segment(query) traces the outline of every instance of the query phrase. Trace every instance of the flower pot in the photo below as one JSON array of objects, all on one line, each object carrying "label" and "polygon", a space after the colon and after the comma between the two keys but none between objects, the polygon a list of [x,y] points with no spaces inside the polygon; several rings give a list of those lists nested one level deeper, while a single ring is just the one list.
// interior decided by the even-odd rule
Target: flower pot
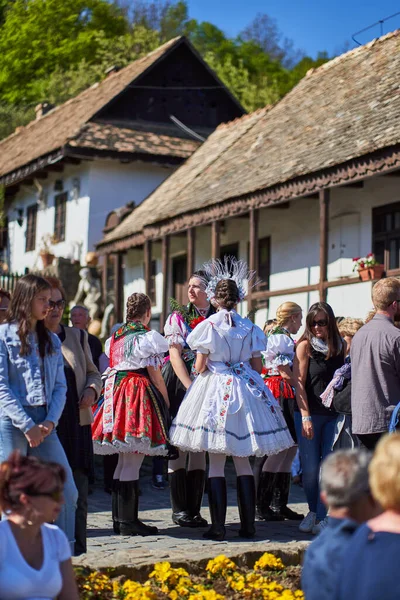
[{"label": "flower pot", "polygon": [[359,270],[358,268],[359,277],[361,280],[362,281],[367,281],[370,279],[369,268],[360,268]]},{"label": "flower pot", "polygon": [[42,260],[43,268],[45,268],[51,266],[55,257],[56,256],[50,253],[40,253],[40,256]]},{"label": "flower pot", "polygon": [[366,281],[379,279],[382,277],[384,270],[384,265],[380,264],[378,264],[373,266],[360,269],[358,271],[361,281]]},{"label": "flower pot", "polygon": [[384,265],[382,264],[378,264],[368,268],[370,269],[369,270],[370,278],[372,280],[380,279],[382,276],[384,272]]}]

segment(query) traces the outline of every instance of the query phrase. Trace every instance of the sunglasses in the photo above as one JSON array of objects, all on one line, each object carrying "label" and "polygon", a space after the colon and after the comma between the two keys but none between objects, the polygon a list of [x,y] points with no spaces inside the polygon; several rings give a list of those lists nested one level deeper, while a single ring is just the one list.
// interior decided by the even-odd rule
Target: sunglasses
[{"label": "sunglasses", "polygon": [[36,497],[43,496],[51,498],[53,501],[59,503],[63,498],[63,490],[58,489],[51,492],[43,492],[29,493],[28,495],[32,497]]},{"label": "sunglasses", "polygon": [[56,302],[51,300],[49,300],[48,305],[49,305],[49,309],[52,310],[56,309],[61,310],[65,308],[65,302],[64,300],[60,300]]},{"label": "sunglasses", "polygon": [[312,323],[312,327],[316,327],[317,326],[322,327],[326,327],[328,325],[328,321],[326,320],[319,320],[317,321],[313,321]]}]

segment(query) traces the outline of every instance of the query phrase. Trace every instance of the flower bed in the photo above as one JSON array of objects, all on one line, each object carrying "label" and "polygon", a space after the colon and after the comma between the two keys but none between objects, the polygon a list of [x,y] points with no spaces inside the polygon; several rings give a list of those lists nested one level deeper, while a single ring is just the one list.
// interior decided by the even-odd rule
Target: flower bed
[{"label": "flower bed", "polygon": [[252,569],[237,566],[232,560],[222,555],[208,561],[205,570],[198,575],[190,575],[184,568],[173,568],[169,562],[157,563],[145,583],[140,583],[121,577],[114,577],[111,570],[104,573],[80,567],[75,568],[77,577],[81,600],[119,600],[218,600],[247,598],[257,600],[297,600],[304,599],[303,593],[299,588],[301,567],[285,567],[281,559],[269,553],[265,553],[255,563]]}]

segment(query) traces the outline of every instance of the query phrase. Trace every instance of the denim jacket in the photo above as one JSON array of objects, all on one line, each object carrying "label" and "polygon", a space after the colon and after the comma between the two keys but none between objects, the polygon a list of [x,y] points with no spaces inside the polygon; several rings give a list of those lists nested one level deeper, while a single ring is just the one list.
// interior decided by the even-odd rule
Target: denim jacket
[{"label": "denim jacket", "polygon": [[0,324],[0,418],[8,417],[16,428],[25,433],[35,425],[34,421],[25,412],[24,407],[32,407],[47,404],[47,419],[57,425],[65,404],[67,388],[64,371],[64,363],[61,348],[61,343],[57,335],[50,333],[54,352],[45,355],[43,360],[44,382],[44,397],[42,379],[41,364],[33,334],[29,340],[32,350],[28,355],[20,356],[21,343],[17,333],[18,325],[14,323]]}]

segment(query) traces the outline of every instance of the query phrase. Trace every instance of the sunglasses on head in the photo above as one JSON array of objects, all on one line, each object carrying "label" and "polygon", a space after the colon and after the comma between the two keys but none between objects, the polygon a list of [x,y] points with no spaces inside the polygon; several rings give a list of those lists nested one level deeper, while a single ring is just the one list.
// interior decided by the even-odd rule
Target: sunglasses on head
[{"label": "sunglasses on head", "polygon": [[43,496],[51,498],[54,502],[59,502],[62,500],[63,496],[63,491],[59,489],[56,490],[47,492],[41,492],[29,493],[28,495],[32,497],[36,497]]},{"label": "sunglasses on head", "polygon": [[56,301],[49,300],[48,304],[51,311],[57,308],[59,310],[64,309],[65,305],[65,301],[63,300]]},{"label": "sunglasses on head", "polygon": [[328,321],[326,320],[317,320],[312,322],[312,327],[316,327],[317,326],[322,327],[326,327],[328,325]]}]

